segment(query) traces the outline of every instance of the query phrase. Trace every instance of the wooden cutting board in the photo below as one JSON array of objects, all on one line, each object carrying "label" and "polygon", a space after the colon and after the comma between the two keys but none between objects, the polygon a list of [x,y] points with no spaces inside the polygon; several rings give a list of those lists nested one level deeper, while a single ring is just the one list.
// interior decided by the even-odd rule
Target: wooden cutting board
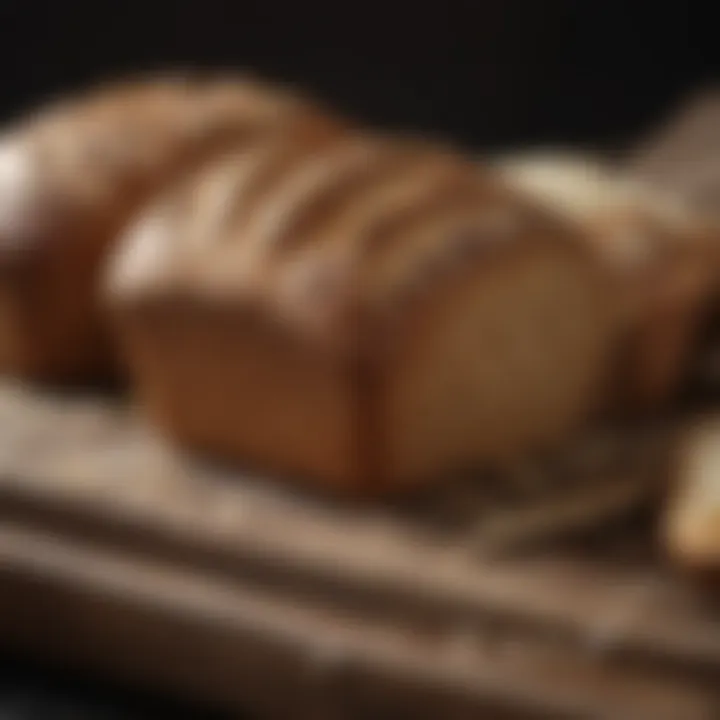
[{"label": "wooden cutting board", "polygon": [[704,720],[720,717],[720,614],[653,556],[652,528],[639,516],[614,523],[600,537],[541,543],[510,553],[488,552],[483,482],[456,483],[443,492],[396,506],[352,506],[305,494],[287,485],[208,467],[166,450],[117,398],[77,394],[60,395],[4,385],[0,395],[0,640],[48,656],[229,708],[249,708],[260,716],[304,718],[495,718],[512,717]]}]

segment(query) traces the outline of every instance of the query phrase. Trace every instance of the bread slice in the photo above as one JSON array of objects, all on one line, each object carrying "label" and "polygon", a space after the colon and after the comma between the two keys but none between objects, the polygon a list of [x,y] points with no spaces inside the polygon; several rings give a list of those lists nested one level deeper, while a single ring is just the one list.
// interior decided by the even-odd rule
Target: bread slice
[{"label": "bread slice", "polygon": [[687,427],[679,441],[673,479],[674,485],[665,515],[662,530],[662,536],[667,553],[679,566],[692,572],[720,579],[720,419],[715,415],[692,423]]},{"label": "bread slice", "polygon": [[718,251],[720,247],[720,225],[692,210],[678,198],[634,181],[594,159],[571,153],[537,153],[505,157],[498,165],[501,177],[512,186],[575,224],[603,267],[613,280],[624,307],[627,339],[618,358],[617,399],[624,408],[658,408],[676,395],[690,371],[702,329],[709,320],[718,285]]},{"label": "bread slice", "polygon": [[292,125],[309,133],[322,132],[335,121],[321,120],[323,113],[285,89],[267,87],[248,78],[154,77],[97,88],[46,107],[7,130],[0,139],[0,372],[41,379],[81,378],[106,372],[113,363],[97,301],[99,272],[109,247],[131,217],[166,183],[227,148]]},{"label": "bread slice", "polygon": [[349,134],[319,149],[275,138],[207,168],[155,206],[132,228],[111,264],[106,295],[142,401],[154,422],[179,444],[281,474],[302,475],[317,486],[373,494],[406,488],[455,470],[503,463],[557,441],[586,420],[601,400],[609,357],[617,340],[618,321],[608,282],[571,228],[501,187],[494,177],[450,150],[418,142]]}]

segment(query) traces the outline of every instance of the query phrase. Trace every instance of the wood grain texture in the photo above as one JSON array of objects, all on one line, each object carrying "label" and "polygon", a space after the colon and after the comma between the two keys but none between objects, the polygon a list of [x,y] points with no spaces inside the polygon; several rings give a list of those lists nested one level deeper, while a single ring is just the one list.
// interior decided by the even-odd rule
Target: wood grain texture
[{"label": "wood grain texture", "polygon": [[[583,544],[560,542],[505,557],[483,553],[480,483],[475,479],[474,510],[465,495],[460,514],[438,496],[414,501],[405,507],[357,506],[289,492],[283,485],[208,468],[170,453],[112,399],[41,395],[5,385],[0,396],[0,639],[125,678],[233,707],[255,708],[261,716],[282,717],[301,707],[308,717],[437,717],[441,709],[458,717],[587,717],[712,720],[720,705],[714,682],[720,671],[720,625],[718,615],[656,562],[647,538],[618,524],[605,538],[600,553]],[[453,494],[466,492],[459,482]]]}]

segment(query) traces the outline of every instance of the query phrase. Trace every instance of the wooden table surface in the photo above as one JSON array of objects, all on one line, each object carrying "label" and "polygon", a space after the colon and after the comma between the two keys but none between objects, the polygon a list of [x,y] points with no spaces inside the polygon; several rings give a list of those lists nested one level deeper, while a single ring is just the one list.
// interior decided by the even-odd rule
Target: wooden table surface
[{"label": "wooden table surface", "polygon": [[507,556],[487,555],[482,539],[479,496],[466,495],[455,505],[438,496],[400,507],[350,506],[307,495],[285,485],[206,467],[167,451],[117,398],[54,395],[7,386],[0,389],[0,632],[2,642],[130,682],[269,717],[296,717],[299,707],[310,718],[433,717],[452,710],[453,717],[541,717],[712,720],[720,709],[720,616],[654,556],[651,525],[619,523],[595,543],[557,543]]}]

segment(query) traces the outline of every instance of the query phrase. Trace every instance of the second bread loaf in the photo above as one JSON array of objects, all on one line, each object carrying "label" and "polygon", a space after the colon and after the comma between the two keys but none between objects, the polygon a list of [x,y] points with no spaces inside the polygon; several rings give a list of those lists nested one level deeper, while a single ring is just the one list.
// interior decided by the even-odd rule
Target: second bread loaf
[{"label": "second bread loaf", "polygon": [[310,135],[328,131],[333,121],[291,93],[243,78],[157,77],[102,87],[45,108],[6,131],[0,139],[0,372],[35,378],[81,378],[109,371],[112,359],[97,301],[99,270],[115,238],[136,211],[165,184],[231,145],[253,142],[255,138],[291,127]]}]

